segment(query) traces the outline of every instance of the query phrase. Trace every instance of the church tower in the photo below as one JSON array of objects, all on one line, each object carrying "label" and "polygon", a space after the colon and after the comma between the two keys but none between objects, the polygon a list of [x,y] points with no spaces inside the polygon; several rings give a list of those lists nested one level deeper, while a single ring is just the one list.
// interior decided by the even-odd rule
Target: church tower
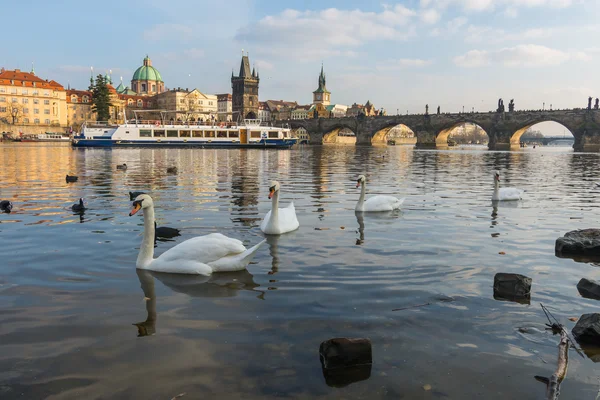
[{"label": "church tower", "polygon": [[330,95],[331,93],[327,90],[326,85],[326,80],[322,64],[322,66],[318,81],[318,89],[313,92],[313,104],[322,104],[326,106],[330,104]]},{"label": "church tower", "polygon": [[248,119],[257,119],[259,104],[258,98],[259,76],[255,69],[251,70],[248,56],[246,52],[246,55],[242,55],[239,76],[234,76],[233,71],[231,76],[232,90],[232,107],[233,119],[236,120],[239,118]]}]

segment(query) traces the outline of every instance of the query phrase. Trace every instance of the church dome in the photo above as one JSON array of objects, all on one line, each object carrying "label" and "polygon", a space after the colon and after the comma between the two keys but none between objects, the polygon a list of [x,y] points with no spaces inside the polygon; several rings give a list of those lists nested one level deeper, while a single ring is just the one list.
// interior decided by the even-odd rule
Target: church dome
[{"label": "church dome", "polygon": [[162,78],[158,70],[151,65],[151,61],[147,55],[143,61],[143,65],[136,70],[133,75],[132,81],[138,80],[145,81],[154,81],[163,82]]}]

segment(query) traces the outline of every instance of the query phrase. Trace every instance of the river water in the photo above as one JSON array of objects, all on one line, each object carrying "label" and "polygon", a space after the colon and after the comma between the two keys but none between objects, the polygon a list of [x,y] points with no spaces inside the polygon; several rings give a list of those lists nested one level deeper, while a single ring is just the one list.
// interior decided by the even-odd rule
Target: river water
[{"label": "river water", "polygon": [[[569,147],[529,148],[513,152],[494,152],[479,148],[430,151],[401,146],[367,148],[348,146],[304,147],[288,151],[183,149],[72,149],[66,145],[16,143],[0,145],[0,198],[14,202],[13,213],[0,215],[0,399],[170,399],[185,392],[181,399],[266,399],[270,398],[369,399],[538,399],[546,389],[533,376],[550,376],[556,367],[558,338],[544,331],[543,302],[570,331],[580,314],[598,311],[599,302],[582,298],[575,287],[580,278],[600,279],[599,266],[554,256],[554,241],[569,230],[598,226],[600,190],[596,185],[599,154],[573,152]],[[157,243],[157,254],[190,237],[218,231],[252,246],[264,237],[258,226],[270,206],[267,187],[272,179],[280,181],[282,206],[293,200],[300,223],[299,231],[268,239],[246,271],[203,278],[136,272],[135,263],[143,229],[141,216],[129,217],[129,190],[148,191],[155,201],[158,225],[180,228],[183,236]],[[333,337],[363,337],[372,340],[373,362],[370,371],[325,378],[319,359],[319,343]],[[568,375],[561,388],[561,399],[594,399],[599,389],[600,365],[571,351]],[[359,195],[354,179],[363,172],[367,177],[367,194],[389,194],[406,198],[402,212],[360,217],[353,210]],[[534,279],[530,305],[493,298],[493,278],[497,272],[517,272]],[[524,201],[494,206],[491,201],[494,168],[500,171],[503,184],[525,189]],[[83,196],[89,209],[82,215],[73,214],[68,207]],[[78,174],[79,182],[65,183],[65,174]],[[115,168],[121,162],[130,166],[125,172]],[[178,168],[177,175],[165,172],[171,165]]]}]

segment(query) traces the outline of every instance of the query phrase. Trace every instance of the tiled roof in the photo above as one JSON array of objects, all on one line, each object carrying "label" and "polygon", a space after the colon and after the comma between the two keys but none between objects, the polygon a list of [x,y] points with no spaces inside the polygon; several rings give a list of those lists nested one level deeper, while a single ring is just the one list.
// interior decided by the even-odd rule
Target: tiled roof
[{"label": "tiled roof", "polygon": [[0,85],[9,85],[25,87],[34,87],[44,89],[50,89],[60,91],[65,91],[64,87],[57,82],[53,80],[50,81],[42,79],[33,74],[16,69],[14,70],[4,70],[0,72]]}]

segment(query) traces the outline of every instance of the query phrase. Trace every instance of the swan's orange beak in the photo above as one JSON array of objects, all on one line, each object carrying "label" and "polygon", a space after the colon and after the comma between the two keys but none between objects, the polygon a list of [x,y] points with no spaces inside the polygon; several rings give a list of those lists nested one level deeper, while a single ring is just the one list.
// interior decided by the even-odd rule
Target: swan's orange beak
[{"label": "swan's orange beak", "polygon": [[269,192],[268,199],[272,199],[273,195],[275,191],[273,187],[271,187],[270,189],[269,187]]},{"label": "swan's orange beak", "polygon": [[360,185],[360,181],[357,181],[356,187],[357,189]]},{"label": "swan's orange beak", "polygon": [[142,207],[141,208],[141,203],[137,201],[134,201],[133,203],[133,207],[130,213],[129,212],[129,216],[132,216],[136,214]]}]

